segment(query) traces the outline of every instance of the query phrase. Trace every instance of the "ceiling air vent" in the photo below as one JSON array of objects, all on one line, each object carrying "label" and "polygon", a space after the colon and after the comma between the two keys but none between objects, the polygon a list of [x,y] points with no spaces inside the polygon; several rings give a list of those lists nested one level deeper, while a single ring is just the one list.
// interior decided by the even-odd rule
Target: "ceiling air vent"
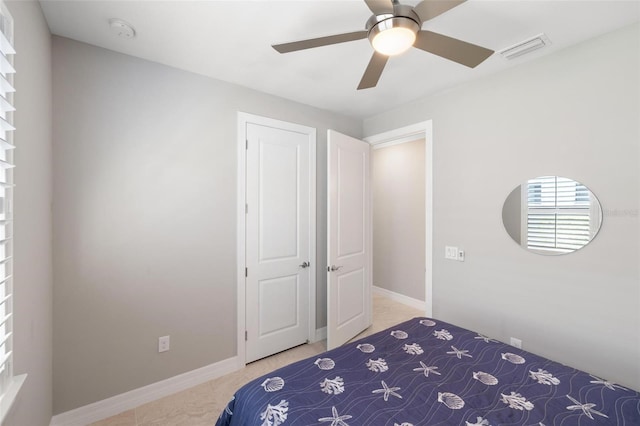
[{"label": "ceiling air vent", "polygon": [[551,44],[551,42],[547,36],[543,33],[528,39],[520,42],[510,47],[504,49],[498,52],[506,59],[511,60],[539,49]]}]

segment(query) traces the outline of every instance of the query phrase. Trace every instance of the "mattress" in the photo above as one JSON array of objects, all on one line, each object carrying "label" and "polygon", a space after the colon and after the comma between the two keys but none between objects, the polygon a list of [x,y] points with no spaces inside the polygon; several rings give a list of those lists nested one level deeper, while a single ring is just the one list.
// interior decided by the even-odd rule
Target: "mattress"
[{"label": "mattress", "polygon": [[406,426],[429,425],[477,425],[486,426],[509,425],[640,425],[640,395],[635,391],[595,376],[513,347],[466,329],[431,318],[415,318],[388,329],[314,357],[297,362],[256,379],[239,389],[218,419],[216,426],[244,426],[315,425],[338,426],[373,425]]}]

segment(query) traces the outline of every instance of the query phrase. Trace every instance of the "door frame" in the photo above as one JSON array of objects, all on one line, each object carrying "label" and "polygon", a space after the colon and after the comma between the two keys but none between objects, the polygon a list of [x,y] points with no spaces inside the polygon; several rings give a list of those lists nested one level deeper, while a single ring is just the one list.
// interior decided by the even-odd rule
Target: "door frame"
[{"label": "door frame", "polygon": [[364,140],[376,148],[398,144],[413,141],[419,138],[425,139],[425,227],[425,315],[429,317],[433,317],[433,205],[433,127],[432,120],[422,122],[366,137]]},{"label": "door frame", "polygon": [[246,346],[245,341],[246,319],[246,278],[245,274],[246,262],[246,165],[247,124],[251,123],[298,132],[309,136],[310,144],[309,148],[310,163],[309,168],[310,176],[310,237],[309,246],[310,252],[309,257],[311,264],[309,268],[309,323],[307,341],[314,341],[316,333],[316,273],[317,267],[316,246],[317,234],[316,215],[316,129],[314,128],[261,116],[238,111],[237,116],[237,225],[236,233],[237,249],[236,261],[237,319],[237,352],[238,368],[243,368],[246,364]]}]

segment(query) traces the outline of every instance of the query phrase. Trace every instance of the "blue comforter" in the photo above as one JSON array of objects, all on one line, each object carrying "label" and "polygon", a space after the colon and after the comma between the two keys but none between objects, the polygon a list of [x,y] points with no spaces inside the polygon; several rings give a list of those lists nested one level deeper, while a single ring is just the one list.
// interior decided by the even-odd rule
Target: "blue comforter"
[{"label": "blue comforter", "polygon": [[238,390],[217,421],[216,426],[294,426],[322,425],[331,426],[379,425],[400,426],[435,425],[480,425],[484,426],[513,425],[640,425],[640,394],[603,379],[509,346],[473,332],[441,321],[425,318],[416,318],[391,328],[309,359],[297,362],[254,380]]}]

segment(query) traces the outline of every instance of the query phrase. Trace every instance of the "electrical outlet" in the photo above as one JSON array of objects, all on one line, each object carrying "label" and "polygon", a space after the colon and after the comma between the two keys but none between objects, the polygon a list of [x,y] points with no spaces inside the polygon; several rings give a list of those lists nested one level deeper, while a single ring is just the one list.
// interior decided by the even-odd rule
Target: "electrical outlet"
[{"label": "electrical outlet", "polygon": [[165,336],[159,337],[158,342],[158,351],[159,353],[169,351],[170,347],[170,336],[169,335]]},{"label": "electrical outlet", "polygon": [[510,345],[520,349],[522,348],[522,341],[523,340],[512,337],[510,339]]}]

